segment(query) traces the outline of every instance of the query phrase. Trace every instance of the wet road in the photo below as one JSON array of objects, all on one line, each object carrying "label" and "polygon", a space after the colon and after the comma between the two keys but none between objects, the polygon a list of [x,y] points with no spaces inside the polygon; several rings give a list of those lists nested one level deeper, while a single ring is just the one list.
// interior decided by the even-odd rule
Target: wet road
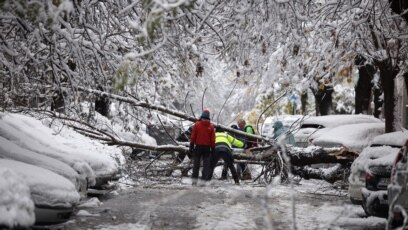
[{"label": "wet road", "polygon": [[240,186],[233,185],[229,182],[217,182],[205,187],[192,187],[188,181],[184,183],[165,185],[161,184],[151,185],[140,185],[136,187],[119,190],[99,198],[102,204],[97,207],[83,208],[81,212],[86,211],[75,216],[67,223],[49,229],[289,229],[294,225],[293,218],[298,229],[383,229],[382,220],[378,218],[373,220],[365,218],[361,208],[351,205],[343,191],[332,189],[321,194],[322,190],[327,189],[313,183],[305,181],[293,187],[289,185],[279,185],[267,187],[254,184],[244,184]]}]

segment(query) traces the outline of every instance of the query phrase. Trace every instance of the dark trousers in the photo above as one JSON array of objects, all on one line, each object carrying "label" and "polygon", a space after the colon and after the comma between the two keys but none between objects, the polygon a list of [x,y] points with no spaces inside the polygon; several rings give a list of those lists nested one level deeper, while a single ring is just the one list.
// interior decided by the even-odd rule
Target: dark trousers
[{"label": "dark trousers", "polygon": [[202,177],[200,177],[204,180],[209,180],[210,178],[210,172],[211,170],[210,165],[211,157],[210,159],[211,153],[211,148],[208,146],[196,146],[193,152],[193,168],[192,177],[193,179],[197,179],[199,174],[199,170],[201,161],[201,158],[203,162]]},{"label": "dark trousers", "polygon": [[224,162],[230,170],[232,175],[235,182],[239,182],[238,175],[236,170],[234,166],[234,162],[231,151],[227,148],[223,147],[219,148],[216,147],[215,149],[215,153],[212,157],[211,161],[211,165],[210,180],[212,177],[212,175],[214,171],[214,169],[218,162],[221,157],[224,161]]}]

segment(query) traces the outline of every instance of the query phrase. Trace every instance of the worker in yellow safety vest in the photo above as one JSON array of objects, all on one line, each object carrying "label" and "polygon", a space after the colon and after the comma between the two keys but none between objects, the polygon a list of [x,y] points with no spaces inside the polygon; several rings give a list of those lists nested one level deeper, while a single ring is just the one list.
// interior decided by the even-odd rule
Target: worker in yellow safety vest
[{"label": "worker in yellow safety vest", "polygon": [[221,157],[227,165],[231,172],[233,178],[235,182],[235,184],[239,184],[239,180],[237,172],[234,166],[234,160],[232,154],[232,146],[238,148],[243,148],[244,146],[244,142],[243,142],[231,135],[226,132],[223,132],[221,129],[217,128],[215,135],[215,150],[212,155],[210,167],[211,168],[210,177],[211,178],[214,171],[214,169],[218,162]]}]

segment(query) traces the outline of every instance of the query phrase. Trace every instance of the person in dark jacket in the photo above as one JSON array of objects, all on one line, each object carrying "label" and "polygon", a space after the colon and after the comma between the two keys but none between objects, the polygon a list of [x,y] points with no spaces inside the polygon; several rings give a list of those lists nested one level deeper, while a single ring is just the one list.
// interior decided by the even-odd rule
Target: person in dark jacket
[{"label": "person in dark jacket", "polygon": [[220,158],[222,158],[227,166],[230,170],[233,178],[235,182],[235,184],[239,184],[239,180],[238,175],[234,166],[234,159],[233,159],[231,147],[233,146],[239,148],[243,148],[245,143],[241,141],[226,132],[217,129],[217,131],[215,134],[215,153],[212,155],[211,166],[210,180],[217,164]]},{"label": "person in dark jacket", "polygon": [[[226,180],[228,176],[228,166],[226,162],[224,160],[224,163],[221,176],[220,180]],[[237,129],[237,130],[239,129],[237,125],[235,124],[234,124],[230,126],[233,129]],[[232,135],[234,138],[238,138],[235,135],[231,134],[229,135]],[[241,148],[243,148],[242,146]]]},{"label": "person in dark jacket", "polygon": [[210,160],[211,153],[215,147],[215,130],[213,126],[210,121],[210,114],[209,110],[205,109],[200,116],[200,120],[195,123],[193,127],[192,132],[190,143],[190,150],[193,154],[193,174],[192,172],[193,185],[196,185],[199,173],[200,163],[202,158],[203,163],[202,176],[201,178],[207,182],[210,178]]}]

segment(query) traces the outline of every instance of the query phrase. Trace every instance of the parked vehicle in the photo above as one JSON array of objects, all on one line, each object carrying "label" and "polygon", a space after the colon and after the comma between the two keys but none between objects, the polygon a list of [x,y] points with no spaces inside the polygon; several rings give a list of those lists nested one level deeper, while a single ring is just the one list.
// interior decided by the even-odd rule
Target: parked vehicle
[{"label": "parked vehicle", "polygon": [[388,195],[387,186],[389,186],[392,167],[395,157],[395,150],[394,154],[390,154],[374,160],[366,167],[366,186],[362,190],[363,207],[365,211],[368,215],[372,215],[376,216],[385,217],[388,215]]},{"label": "parked vehicle", "polygon": [[[349,178],[349,196],[352,203],[357,204],[362,204],[362,196],[361,189],[366,186],[366,170],[372,165],[391,165],[395,157],[404,143],[408,138],[408,132],[398,131],[394,132],[385,134],[374,137],[369,147],[364,148],[362,152],[359,155],[354,161],[351,167],[351,172]],[[375,171],[379,170],[378,166]]]},{"label": "parked vehicle", "polygon": [[34,203],[31,198],[30,191],[28,186],[17,173],[10,169],[0,167],[0,215],[0,229],[31,229],[30,227],[35,224]]},{"label": "parked vehicle", "polygon": [[[37,131],[37,129],[33,126],[24,126],[20,119],[21,115],[9,114],[10,115],[4,116],[0,120],[0,136],[18,146],[29,151],[60,161],[68,165],[78,173],[80,177],[79,181],[81,189],[86,189],[90,185],[95,185],[95,175],[89,164],[82,159],[59,149],[55,149],[55,145],[52,141],[52,138]],[[42,127],[41,123],[33,118],[30,118],[40,123],[37,126]],[[45,139],[49,138],[47,142],[43,141],[40,136]]]},{"label": "parked vehicle", "polygon": [[36,225],[48,225],[60,223],[67,221],[71,215],[75,206],[79,203],[80,196],[74,184],[67,179],[53,172],[36,166],[12,160],[4,159],[0,159],[0,168],[14,171],[29,188],[30,189],[31,197],[35,205],[34,214],[35,212],[35,221]]},{"label": "parked vehicle", "polygon": [[395,158],[394,164],[392,169],[391,178],[391,182],[388,188],[389,208],[390,206],[389,214],[390,214],[388,222],[396,225],[400,225],[408,221],[404,219],[404,215],[408,210],[408,183],[408,140],[407,138],[404,147],[398,153]]},{"label": "parked vehicle", "polygon": [[298,131],[294,133],[295,143],[296,141],[296,146],[305,147],[312,143],[308,141],[312,134],[316,138],[322,133],[327,130],[341,125],[351,124],[366,123],[382,123],[382,121],[372,116],[368,115],[329,115],[325,116],[313,116],[305,118],[302,123]]},{"label": "parked vehicle", "polygon": [[373,138],[379,135],[384,134],[385,130],[385,126],[383,122],[377,123],[364,123],[341,125],[330,129],[326,129],[316,137],[312,135],[309,141],[314,145],[322,147],[342,147],[352,152],[356,153],[360,153],[364,148],[368,146]]},{"label": "parked vehicle", "polygon": [[[0,135],[20,146],[23,148],[57,159],[69,165],[77,171],[82,176],[88,181],[88,187],[100,188],[118,174],[119,168],[116,161],[109,156],[100,153],[96,147],[99,143],[88,143],[78,139],[72,140],[77,134],[73,130],[70,137],[63,137],[60,135],[54,135],[53,130],[45,126],[37,119],[19,114],[3,114],[0,119]],[[7,128],[1,128],[1,127],[7,125]],[[108,146],[103,146],[103,148],[108,148]]]},{"label": "parked vehicle", "polygon": [[42,168],[47,169],[60,175],[66,178],[72,182],[76,187],[79,192],[84,196],[86,195],[87,185],[85,178],[81,177],[75,170],[68,165],[60,161],[50,157],[43,155],[37,153],[23,148],[8,140],[0,136],[0,158],[10,159],[34,165]]}]

